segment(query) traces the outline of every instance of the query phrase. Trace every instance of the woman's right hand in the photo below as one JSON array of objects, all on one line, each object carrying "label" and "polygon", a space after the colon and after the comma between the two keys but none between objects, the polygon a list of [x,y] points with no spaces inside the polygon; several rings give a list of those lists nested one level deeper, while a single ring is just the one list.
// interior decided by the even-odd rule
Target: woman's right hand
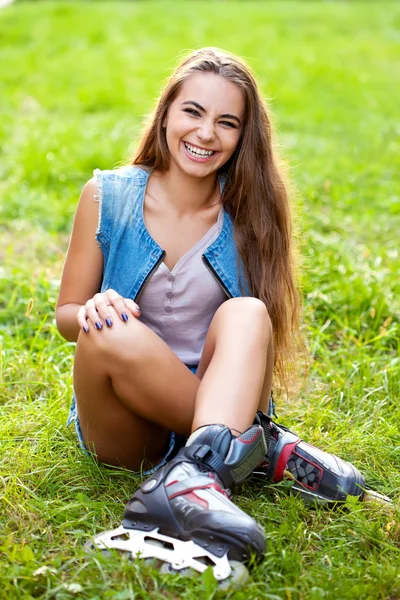
[{"label": "woman's right hand", "polygon": [[136,318],[140,317],[140,308],[134,301],[129,298],[124,298],[113,289],[110,289],[103,293],[97,293],[80,308],[77,314],[77,319],[80,327],[87,333],[92,325],[96,330],[101,330],[104,324],[108,327],[112,327],[112,316],[108,307],[111,306],[115,309],[121,320],[127,322],[130,314]]}]

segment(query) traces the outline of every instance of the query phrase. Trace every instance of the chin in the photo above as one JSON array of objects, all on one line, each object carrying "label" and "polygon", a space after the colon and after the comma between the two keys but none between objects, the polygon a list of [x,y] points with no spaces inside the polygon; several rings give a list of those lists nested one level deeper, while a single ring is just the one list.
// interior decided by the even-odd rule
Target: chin
[{"label": "chin", "polygon": [[186,174],[191,176],[192,177],[200,179],[208,177],[212,175],[216,175],[218,170],[219,169],[213,169],[205,171],[205,170],[202,171],[194,169],[192,170],[188,169],[190,170],[185,170]]},{"label": "chin", "polygon": [[181,161],[176,163],[181,171],[188,175],[193,177],[200,178],[208,177],[213,174],[217,174],[218,170],[223,166],[219,164],[217,165],[210,165],[204,166],[206,165],[200,163],[191,165],[186,163],[186,160],[184,165]]}]

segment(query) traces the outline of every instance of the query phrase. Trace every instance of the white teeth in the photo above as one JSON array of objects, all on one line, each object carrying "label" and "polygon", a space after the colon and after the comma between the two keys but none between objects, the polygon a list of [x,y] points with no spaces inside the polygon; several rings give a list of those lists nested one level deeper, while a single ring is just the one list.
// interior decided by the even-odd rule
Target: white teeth
[{"label": "white teeth", "polygon": [[185,146],[188,151],[193,154],[199,156],[210,156],[215,152],[213,151],[207,151],[202,149],[196,148],[192,146],[185,142]]}]

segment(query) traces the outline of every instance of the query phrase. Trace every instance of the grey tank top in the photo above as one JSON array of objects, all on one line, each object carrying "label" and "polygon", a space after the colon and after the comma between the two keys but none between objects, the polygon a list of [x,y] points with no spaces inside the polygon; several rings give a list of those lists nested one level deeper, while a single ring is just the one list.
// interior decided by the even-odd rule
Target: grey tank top
[{"label": "grey tank top", "polygon": [[222,303],[227,300],[227,296],[205,265],[201,257],[207,247],[213,243],[218,237],[223,225],[223,208],[221,207],[217,221],[197,244],[190,249],[175,265],[171,272],[163,261],[150,278],[138,300],[141,311],[140,321],[145,324],[161,337],[176,355],[187,365],[197,365],[200,360],[207,332],[215,312]]}]

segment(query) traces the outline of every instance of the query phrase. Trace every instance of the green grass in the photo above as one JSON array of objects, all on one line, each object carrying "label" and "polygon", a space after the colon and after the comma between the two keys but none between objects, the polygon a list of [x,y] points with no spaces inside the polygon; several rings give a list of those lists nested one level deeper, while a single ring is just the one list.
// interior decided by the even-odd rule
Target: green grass
[{"label": "green grass", "polygon": [[343,510],[310,509],[279,486],[247,485],[238,490],[235,501],[264,525],[269,547],[263,564],[255,568],[246,590],[226,594],[229,598],[395,600],[400,598],[400,510],[399,306],[400,144],[396,85],[400,75],[400,8],[396,3],[286,2],[20,2],[0,11],[0,233],[1,378],[0,457],[0,598],[72,598],[124,600],[130,598],[223,598],[207,576],[191,580],[164,576],[136,562],[85,555],[82,545],[94,534],[119,524],[126,501],[139,482],[131,473],[96,466],[84,458],[65,425],[71,393],[71,370],[74,347],[62,339],[55,328],[54,309],[72,218],[80,190],[95,168],[111,168],[128,158],[144,114],[149,112],[160,86],[183,49],[215,44],[245,57],[256,72],[264,95],[269,98],[279,133],[278,139],[297,188],[303,257],[306,329],[313,361],[307,385],[300,397],[278,407],[281,420],[315,444],[353,462],[362,470],[371,486],[395,499],[394,513],[351,504]]}]

